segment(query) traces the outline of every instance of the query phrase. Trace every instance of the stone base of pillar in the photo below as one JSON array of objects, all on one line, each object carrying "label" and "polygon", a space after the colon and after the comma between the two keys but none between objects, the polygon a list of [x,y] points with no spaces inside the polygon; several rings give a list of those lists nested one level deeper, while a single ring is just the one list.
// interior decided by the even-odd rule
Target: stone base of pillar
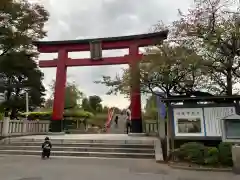
[{"label": "stone base of pillar", "polygon": [[50,132],[55,133],[60,133],[64,131],[63,122],[63,120],[61,119],[59,120],[51,120],[50,125],[50,130],[49,128]]},{"label": "stone base of pillar", "polygon": [[64,132],[48,132],[47,135],[48,135],[55,136],[53,135],[59,136],[67,134]]},{"label": "stone base of pillar", "polygon": [[128,136],[139,137],[144,137],[148,135],[145,133],[128,133]]},{"label": "stone base of pillar", "polygon": [[131,133],[142,133],[143,131],[142,123],[142,119],[140,118],[138,119],[131,119]]}]

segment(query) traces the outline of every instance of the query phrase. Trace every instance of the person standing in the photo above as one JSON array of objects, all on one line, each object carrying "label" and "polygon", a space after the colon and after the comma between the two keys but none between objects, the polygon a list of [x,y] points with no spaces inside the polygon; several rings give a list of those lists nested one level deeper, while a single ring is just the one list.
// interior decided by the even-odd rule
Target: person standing
[{"label": "person standing", "polygon": [[87,132],[87,119],[85,117],[82,122],[83,122],[85,132],[86,130]]},{"label": "person standing", "polygon": [[118,125],[118,115],[116,115],[115,120],[115,126],[117,129]]},{"label": "person standing", "polygon": [[131,133],[131,114],[130,107],[129,107],[126,112],[127,117],[126,118],[126,129],[127,135],[130,131]]}]

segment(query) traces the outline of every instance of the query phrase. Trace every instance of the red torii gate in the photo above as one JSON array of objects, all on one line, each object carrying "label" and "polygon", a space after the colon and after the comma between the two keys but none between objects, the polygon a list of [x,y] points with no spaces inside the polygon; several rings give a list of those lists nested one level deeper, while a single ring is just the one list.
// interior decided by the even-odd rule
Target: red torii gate
[{"label": "red torii gate", "polygon": [[[51,124],[51,132],[61,132],[63,129],[62,125],[64,106],[65,89],[66,79],[66,75],[67,67],[76,66],[91,66],[108,65],[129,64],[131,71],[131,77],[134,81],[131,82],[131,88],[130,97],[131,103],[130,107],[131,111],[132,127],[132,133],[142,133],[141,102],[140,86],[139,77],[139,69],[138,64],[142,57],[139,53],[139,47],[142,47],[150,45],[159,44],[163,40],[167,38],[168,31],[161,31],[161,32],[137,35],[117,37],[106,38],[90,39],[81,40],[59,41],[39,41],[32,43],[37,46],[39,53],[58,53],[58,59],[50,60],[39,61],[39,67],[45,68],[50,67],[57,67],[56,78],[55,90],[54,97],[53,112]],[[129,54],[125,56],[115,57],[102,57],[102,50],[121,49],[125,49],[129,49]],[[78,51],[91,51],[91,58],[76,59],[72,59],[68,57],[68,52],[75,52]]]}]

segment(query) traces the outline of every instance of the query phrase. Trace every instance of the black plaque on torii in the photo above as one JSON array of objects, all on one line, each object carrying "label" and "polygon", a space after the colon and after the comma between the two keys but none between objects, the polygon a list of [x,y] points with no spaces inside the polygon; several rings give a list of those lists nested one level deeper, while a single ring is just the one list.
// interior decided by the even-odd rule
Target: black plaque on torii
[{"label": "black plaque on torii", "polygon": [[98,60],[102,60],[102,45],[101,41],[94,40],[96,41],[91,41],[90,44],[90,48],[91,58],[93,61]]}]

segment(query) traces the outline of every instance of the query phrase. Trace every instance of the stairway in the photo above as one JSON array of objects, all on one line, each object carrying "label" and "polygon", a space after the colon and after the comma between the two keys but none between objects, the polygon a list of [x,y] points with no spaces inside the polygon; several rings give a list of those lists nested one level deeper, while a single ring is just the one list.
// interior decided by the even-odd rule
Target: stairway
[{"label": "stairway", "polygon": [[[154,142],[152,141],[145,142],[126,140],[128,141],[118,140],[73,140],[75,141],[69,140],[65,140],[55,139],[51,141],[53,145],[51,156],[86,157],[90,157],[113,158],[129,158],[150,159],[155,159]],[[0,147],[0,154],[11,155],[30,155],[41,156],[41,145],[42,141],[34,139],[20,139],[10,138],[5,140],[1,142]]]}]

